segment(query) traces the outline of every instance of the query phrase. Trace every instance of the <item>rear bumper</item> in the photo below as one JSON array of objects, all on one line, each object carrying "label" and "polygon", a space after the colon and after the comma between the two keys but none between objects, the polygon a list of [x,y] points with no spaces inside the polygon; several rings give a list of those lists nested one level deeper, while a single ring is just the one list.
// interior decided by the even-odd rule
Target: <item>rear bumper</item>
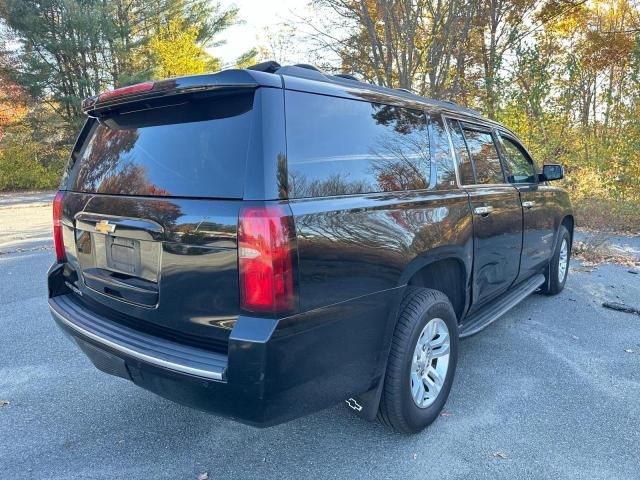
[{"label": "rear bumper", "polygon": [[230,335],[227,355],[176,343],[128,328],[86,309],[72,293],[60,294],[49,298],[49,306],[54,320],[65,331],[100,370],[132,381],[139,386],[181,404],[222,415],[243,423],[259,427],[275,425],[327,407],[351,397],[375,390],[383,376],[386,356],[384,342],[390,298],[398,292],[386,291],[285,319],[270,319],[239,316]]},{"label": "rear bumper", "polygon": [[[89,311],[76,301],[71,293],[50,298],[49,303],[50,312],[58,325],[80,348],[98,369],[104,372],[130,380],[139,386],[166,398],[190,407],[223,415],[244,423],[260,427],[268,426],[287,420],[284,416],[266,418],[262,383],[259,376],[246,375],[242,377],[245,381],[230,383],[228,376],[228,356],[172,342],[125,327]],[[262,366],[254,365],[260,371]],[[252,356],[248,351],[247,360]]]},{"label": "rear bumper", "polygon": [[74,335],[110,350],[121,356],[134,359],[164,369],[209,380],[224,380],[227,366],[227,356],[222,354],[183,345],[146,334],[114,323],[94,314],[89,313],[72,300],[70,294],[52,298],[49,304],[51,313],[57,323]]}]

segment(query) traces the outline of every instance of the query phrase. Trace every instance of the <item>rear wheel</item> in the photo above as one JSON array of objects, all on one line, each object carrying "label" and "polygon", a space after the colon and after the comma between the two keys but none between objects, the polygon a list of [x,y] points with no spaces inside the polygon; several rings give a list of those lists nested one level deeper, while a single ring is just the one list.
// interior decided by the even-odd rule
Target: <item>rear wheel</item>
[{"label": "rear wheel", "polygon": [[568,275],[571,250],[571,240],[569,232],[564,226],[560,226],[559,237],[554,254],[551,259],[545,275],[546,280],[542,288],[543,293],[549,295],[553,295],[557,294],[563,290]]},{"label": "rear wheel", "polygon": [[441,292],[429,289],[409,287],[402,303],[399,317],[392,341],[378,417],[381,422],[400,432],[413,433],[420,431],[435,420],[444,406],[450,391],[457,362],[458,344],[457,319],[449,299]]}]

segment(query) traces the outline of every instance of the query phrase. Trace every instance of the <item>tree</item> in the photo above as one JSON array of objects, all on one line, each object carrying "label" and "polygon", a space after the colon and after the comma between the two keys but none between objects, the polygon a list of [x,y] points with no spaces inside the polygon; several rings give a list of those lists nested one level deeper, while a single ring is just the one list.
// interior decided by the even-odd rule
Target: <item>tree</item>
[{"label": "tree", "polygon": [[154,74],[155,78],[163,78],[194,74],[202,73],[208,70],[218,70],[221,63],[207,54],[197,43],[198,29],[192,26],[188,26],[182,18],[174,18],[160,28],[159,32],[151,39],[149,46],[151,53],[157,57],[157,65]]},{"label": "tree", "polygon": [[[204,47],[215,44],[215,36],[235,21],[237,9],[222,10],[218,5],[205,0],[159,0],[151,4],[142,0],[116,0],[112,1],[86,0],[3,0],[0,4],[0,17],[5,28],[0,31],[4,42],[14,47],[5,50],[0,57],[0,71],[14,80],[39,102],[47,102],[63,117],[71,132],[75,132],[83,118],[80,108],[80,101],[103,90],[150,78],[157,71],[159,61],[170,62],[167,52],[182,56],[182,52],[169,47],[172,36],[193,55],[195,65],[205,58],[201,51]],[[157,50],[153,56],[150,45],[153,39]],[[215,67],[215,62],[205,60],[205,66]],[[186,25],[185,31],[178,35],[177,28]]]}]

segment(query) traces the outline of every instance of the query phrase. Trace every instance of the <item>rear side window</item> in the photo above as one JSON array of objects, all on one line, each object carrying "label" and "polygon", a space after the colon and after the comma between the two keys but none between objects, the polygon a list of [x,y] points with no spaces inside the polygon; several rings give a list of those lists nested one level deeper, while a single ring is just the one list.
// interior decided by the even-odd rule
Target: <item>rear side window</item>
[{"label": "rear side window", "polygon": [[416,190],[429,188],[431,172],[428,128],[425,114],[421,111],[374,103],[289,91],[286,95],[287,157],[289,198],[318,197],[388,191]]},{"label": "rear side window", "polygon": [[457,120],[447,119],[447,122],[456,154],[458,158],[458,163],[460,178],[462,185],[471,185],[475,183],[475,178],[473,169],[463,133],[458,121]]},{"label": "rear side window", "polygon": [[495,184],[504,183],[504,178],[497,150],[491,133],[486,131],[481,131],[470,128],[464,128],[464,134],[468,149],[475,167],[476,179],[476,184]]},{"label": "rear side window", "polygon": [[202,98],[174,99],[174,105],[146,110],[137,110],[95,121],[77,155],[70,172],[70,190],[81,192],[128,195],[242,198],[245,166],[254,118],[252,111],[253,94],[237,94],[223,97],[206,96]]},{"label": "rear side window", "polygon": [[530,158],[523,148],[515,141],[501,134],[501,138],[505,149],[505,167],[507,178],[510,183],[535,183],[535,173],[533,164]]}]

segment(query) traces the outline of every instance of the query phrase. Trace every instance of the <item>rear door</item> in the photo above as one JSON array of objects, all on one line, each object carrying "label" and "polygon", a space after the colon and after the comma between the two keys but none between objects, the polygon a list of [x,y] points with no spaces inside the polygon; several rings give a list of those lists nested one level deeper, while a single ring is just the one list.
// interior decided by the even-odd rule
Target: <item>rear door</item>
[{"label": "rear door", "polygon": [[260,94],[252,89],[248,92],[205,93],[179,96],[148,108],[148,104],[135,104],[122,107],[97,120],[91,119],[85,128],[66,181],[65,212],[73,222],[73,237],[64,239],[68,257],[77,274],[74,290],[85,306],[132,327],[182,342],[216,350],[225,350],[229,333],[239,312],[236,229],[243,196],[248,156],[256,153],[254,137],[259,124],[253,107]]},{"label": "rear door", "polygon": [[520,257],[522,245],[522,209],[517,189],[506,182],[499,158],[494,135],[491,129],[483,125],[451,119],[447,119],[448,126],[458,158],[460,180],[468,194],[473,214],[474,244],[474,253],[472,291],[472,310],[492,299],[509,288],[518,276]]},{"label": "rear door", "polygon": [[554,234],[554,216],[549,214],[547,193],[540,187],[532,159],[526,150],[514,136],[501,130],[499,134],[501,143],[507,180],[518,189],[523,207],[523,247],[520,268],[519,280],[525,279],[541,270],[552,254]]}]

